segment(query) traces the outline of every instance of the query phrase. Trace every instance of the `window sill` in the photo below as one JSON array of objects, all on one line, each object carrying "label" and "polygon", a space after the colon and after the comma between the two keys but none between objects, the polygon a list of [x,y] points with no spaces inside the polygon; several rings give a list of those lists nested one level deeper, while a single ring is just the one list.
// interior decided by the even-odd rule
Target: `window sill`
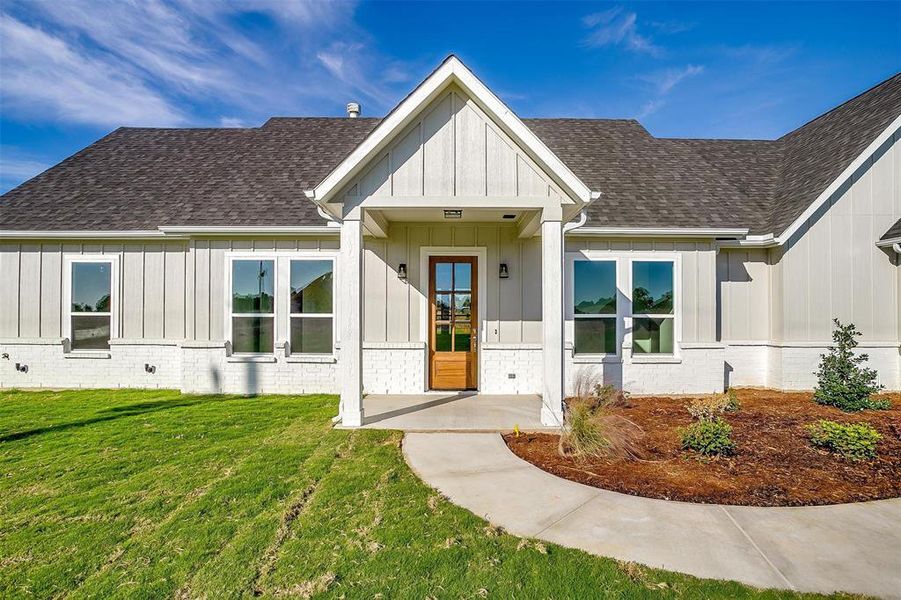
[{"label": "window sill", "polygon": [[313,355],[315,354],[308,355],[297,354],[286,357],[285,361],[289,363],[303,363],[326,364],[336,363],[338,359],[333,355]]},{"label": "window sill", "polygon": [[274,355],[233,355],[226,358],[228,363],[275,363],[277,359]]},{"label": "window sill", "polygon": [[572,360],[573,364],[588,364],[611,363],[618,363],[622,361],[621,356],[614,354],[574,354]]},{"label": "window sill", "polygon": [[635,364],[681,364],[682,360],[681,357],[670,355],[656,355],[658,356],[651,355],[635,356],[633,355],[631,362]]},{"label": "window sill", "polygon": [[69,359],[111,359],[111,354],[106,351],[82,351],[74,350],[64,354],[64,358]]}]

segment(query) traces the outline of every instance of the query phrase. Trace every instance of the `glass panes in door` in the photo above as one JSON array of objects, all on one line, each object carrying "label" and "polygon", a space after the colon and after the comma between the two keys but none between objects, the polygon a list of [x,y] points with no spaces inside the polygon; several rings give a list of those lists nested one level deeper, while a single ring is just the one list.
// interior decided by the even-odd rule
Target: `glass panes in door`
[{"label": "glass panes in door", "polygon": [[450,258],[445,262],[435,262],[434,267],[434,301],[435,352],[471,352],[473,343],[473,299],[472,262],[455,262]]}]

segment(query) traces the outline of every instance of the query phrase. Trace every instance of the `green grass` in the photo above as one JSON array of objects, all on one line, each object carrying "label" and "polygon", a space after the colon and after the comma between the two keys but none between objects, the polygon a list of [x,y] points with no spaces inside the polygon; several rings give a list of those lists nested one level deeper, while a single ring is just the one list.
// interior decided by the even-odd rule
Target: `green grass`
[{"label": "green grass", "polygon": [[413,475],[402,459],[398,432],[333,430],[329,421],[337,406],[332,396],[265,397],[185,396],[172,391],[0,392],[0,597],[63,597],[194,598],[323,596],[355,598],[463,598],[658,597],[700,598],[789,597],[788,593],[756,590],[733,583],[703,580],[594,557],[582,552],[520,539],[491,528],[484,521],[444,500]]}]

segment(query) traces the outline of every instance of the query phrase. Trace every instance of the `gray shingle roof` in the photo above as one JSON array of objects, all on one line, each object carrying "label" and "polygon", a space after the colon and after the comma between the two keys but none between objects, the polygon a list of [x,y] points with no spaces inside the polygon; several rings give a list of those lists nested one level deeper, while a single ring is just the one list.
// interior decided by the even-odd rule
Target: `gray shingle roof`
[{"label": "gray shingle roof", "polygon": [[899,219],[882,235],[880,239],[881,241],[899,238],[901,238],[901,219]]},{"label": "gray shingle roof", "polygon": [[315,186],[325,175],[359,144],[376,125],[377,119],[292,118],[271,120],[259,129],[163,129],[121,128],[4,195],[0,201],[0,229],[67,230],[153,230],[162,225],[216,226],[230,225],[288,226],[325,224],[313,204],[304,195],[304,190]]},{"label": "gray shingle roof", "polygon": [[[0,229],[31,230],[150,230],[162,225],[307,225],[324,223],[302,191],[314,187],[375,128],[379,119],[315,118],[273,118],[258,129],[156,129],[120,128],[0,198]],[[901,73],[777,140],[703,140],[654,138],[635,120],[573,119],[523,119],[526,124],[591,188],[604,194],[588,211],[589,225],[635,227],[748,227],[752,233],[781,233],[901,112]]]}]

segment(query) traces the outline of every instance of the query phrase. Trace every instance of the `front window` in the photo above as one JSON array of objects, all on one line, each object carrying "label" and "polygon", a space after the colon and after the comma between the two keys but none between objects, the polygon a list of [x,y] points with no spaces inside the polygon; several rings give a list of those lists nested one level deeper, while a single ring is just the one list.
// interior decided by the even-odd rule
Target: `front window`
[{"label": "front window", "polygon": [[674,263],[670,261],[632,261],[632,348],[634,354],[647,353],[672,354],[674,349],[674,326],[675,322],[674,299]]},{"label": "front window", "polygon": [[232,350],[236,353],[270,353],[274,351],[275,309],[275,273],[273,260],[234,260],[232,264],[232,290],[231,294],[232,316]]},{"label": "front window", "polygon": [[290,267],[290,346],[292,352],[303,353],[331,353],[333,349],[333,262],[329,260],[292,260]]},{"label": "front window", "polygon": [[574,293],[573,297],[574,327],[574,349],[577,354],[616,354],[617,289],[616,282],[616,261],[594,261],[580,260],[574,262]]},{"label": "front window", "polygon": [[71,346],[73,350],[108,350],[112,329],[112,262],[71,262],[71,297],[70,312]]}]

